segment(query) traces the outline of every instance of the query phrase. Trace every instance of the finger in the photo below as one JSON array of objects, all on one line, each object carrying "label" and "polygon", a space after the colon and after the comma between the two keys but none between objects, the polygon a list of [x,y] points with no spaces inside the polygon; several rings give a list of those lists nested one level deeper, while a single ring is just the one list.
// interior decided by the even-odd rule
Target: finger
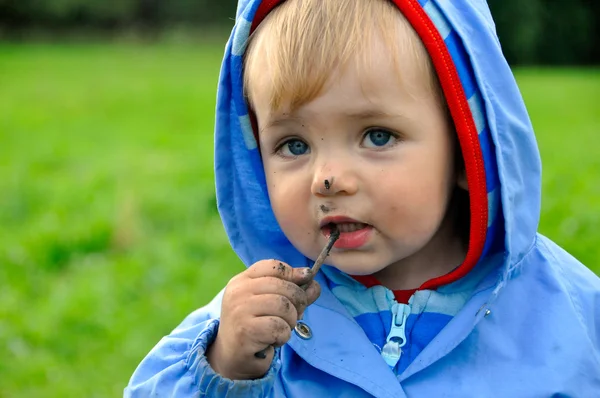
[{"label": "finger", "polygon": [[300,313],[308,304],[308,300],[306,292],[296,284],[274,277],[261,277],[263,278],[253,279],[248,282],[248,290],[253,295],[275,294],[287,297],[293,304]]},{"label": "finger", "polygon": [[251,266],[248,270],[248,277],[253,278],[258,278],[266,276],[273,276],[300,285],[305,284],[311,280],[313,276],[311,269],[307,267],[295,268],[283,262],[276,260],[261,260]]},{"label": "finger", "polygon": [[252,352],[257,352],[270,345],[276,347],[282,346],[288,342],[291,336],[291,329],[287,322],[280,317],[272,316],[255,317],[251,322],[253,335],[251,337],[256,343],[257,348]]},{"label": "finger", "polygon": [[313,278],[313,274],[311,268],[305,267],[301,267],[303,268],[294,268],[291,282],[292,282],[302,287],[304,285],[308,284]]},{"label": "finger", "polygon": [[296,268],[292,267],[287,264],[277,260],[262,260],[255,263],[244,272],[241,274],[245,274],[246,277],[254,279],[266,276],[274,276],[294,283],[301,286],[310,282],[313,278],[313,272],[311,268],[307,267],[302,267]]},{"label": "finger", "polygon": [[[301,271],[296,271],[288,265],[276,260],[263,260],[255,263],[245,271],[233,277],[226,286],[226,297],[241,297],[243,298],[252,293],[249,281],[255,281],[259,279],[267,277],[276,278],[283,282],[305,277]],[[273,290],[269,287],[267,291],[260,290],[257,294],[266,293],[276,293],[290,290],[289,295],[300,294],[293,289],[291,284],[278,282],[280,290]],[[260,284],[264,285],[273,281],[261,280]]]},{"label": "finger", "polygon": [[275,276],[281,279],[289,281],[293,280],[293,268],[287,264],[277,260],[262,260],[253,264],[246,272],[248,277],[253,279],[262,277],[267,276]]},{"label": "finger", "polygon": [[273,294],[265,294],[263,295],[255,296],[248,298],[249,304],[248,308],[254,309],[252,313],[255,317],[272,316],[276,316],[281,318],[286,321],[291,328],[295,328],[298,318],[298,311],[292,302],[285,296]]},{"label": "finger", "polygon": [[320,295],[321,291],[321,289],[320,285],[317,281],[313,280],[307,285],[305,292],[307,296],[307,306],[310,305],[316,301]]}]

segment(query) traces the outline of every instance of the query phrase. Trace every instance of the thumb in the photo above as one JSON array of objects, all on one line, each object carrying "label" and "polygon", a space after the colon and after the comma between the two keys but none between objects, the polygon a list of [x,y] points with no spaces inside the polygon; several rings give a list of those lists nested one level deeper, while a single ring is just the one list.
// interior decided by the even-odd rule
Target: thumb
[{"label": "thumb", "polygon": [[293,271],[291,281],[306,290],[306,287],[308,287],[309,283],[313,278],[313,274],[311,268],[305,267],[300,268],[294,268]]},{"label": "thumb", "polygon": [[[318,298],[320,296],[321,290],[320,284],[317,281],[313,280],[303,287],[307,295],[307,307],[315,302]],[[299,319],[303,319],[302,318],[304,311],[304,310],[298,316]]]}]

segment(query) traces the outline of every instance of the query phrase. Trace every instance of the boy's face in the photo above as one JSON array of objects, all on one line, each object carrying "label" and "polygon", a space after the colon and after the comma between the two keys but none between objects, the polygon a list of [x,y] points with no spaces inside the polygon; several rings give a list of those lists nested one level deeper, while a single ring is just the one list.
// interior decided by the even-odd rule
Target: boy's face
[{"label": "boy's face", "polygon": [[[431,89],[427,75],[414,59],[401,59],[400,73],[380,41],[372,47],[371,67],[360,69],[353,61],[344,69],[333,71],[332,78],[318,97],[290,112],[285,107],[277,112],[269,108],[268,66],[264,70],[264,81],[257,82],[253,98],[260,131],[259,138],[271,203],[276,217],[285,234],[297,249],[314,260],[328,240],[328,222],[337,222],[341,235],[326,262],[351,275],[374,275],[391,288],[408,288],[449,271],[460,264],[464,257],[464,249],[446,214],[449,201],[457,182],[454,164],[454,141],[450,124],[441,101]],[[326,189],[325,179],[331,187]]]}]

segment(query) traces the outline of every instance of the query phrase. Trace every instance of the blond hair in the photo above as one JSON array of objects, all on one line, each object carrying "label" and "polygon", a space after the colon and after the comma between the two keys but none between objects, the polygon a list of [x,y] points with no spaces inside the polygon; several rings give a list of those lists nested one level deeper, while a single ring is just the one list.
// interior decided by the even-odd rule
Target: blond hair
[{"label": "blond hair", "polygon": [[439,95],[441,91],[428,54],[416,32],[394,4],[388,0],[287,0],[269,13],[250,38],[244,61],[244,82],[245,92],[251,107],[257,82],[266,80],[270,86],[270,105],[272,110],[279,110],[284,103],[293,110],[314,99],[320,94],[334,71],[346,67],[350,61],[358,62],[357,67],[368,68],[370,63],[379,61],[371,57],[370,50],[376,36],[382,39],[396,67],[398,78],[402,80],[402,60],[408,59],[419,64],[419,71],[424,73],[430,89]]}]

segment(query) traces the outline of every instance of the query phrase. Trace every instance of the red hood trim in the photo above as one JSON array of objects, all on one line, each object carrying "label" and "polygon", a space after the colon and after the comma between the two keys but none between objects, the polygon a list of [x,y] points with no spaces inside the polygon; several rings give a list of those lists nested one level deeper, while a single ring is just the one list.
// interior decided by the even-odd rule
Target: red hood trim
[{"label": "red hood trim", "polygon": [[[433,289],[451,283],[460,279],[470,272],[477,263],[483,251],[487,233],[488,213],[487,193],[483,157],[478,138],[478,133],[457,71],[450,54],[442,38],[433,23],[416,0],[392,0],[411,24],[423,42],[431,58],[437,73],[455,125],[464,160],[469,188],[471,216],[469,247],[464,263],[447,274],[427,281],[420,286],[418,290]],[[250,30],[251,34],[270,11],[285,0],[263,0],[256,13]]]},{"label": "red hood trim", "polygon": [[478,133],[457,71],[450,54],[442,38],[433,23],[416,0],[393,0],[421,38],[431,58],[437,73],[455,125],[465,163],[470,199],[471,219],[469,245],[468,251],[463,264],[447,274],[430,280],[424,283],[419,289],[434,289],[458,280],[465,276],[477,263],[483,251],[487,233],[488,213],[487,193],[483,158],[478,137]]},{"label": "red hood trim", "polygon": [[250,30],[250,35],[254,31],[259,24],[263,21],[270,11],[274,9],[274,8],[285,0],[263,0],[259,6],[256,13]]}]

